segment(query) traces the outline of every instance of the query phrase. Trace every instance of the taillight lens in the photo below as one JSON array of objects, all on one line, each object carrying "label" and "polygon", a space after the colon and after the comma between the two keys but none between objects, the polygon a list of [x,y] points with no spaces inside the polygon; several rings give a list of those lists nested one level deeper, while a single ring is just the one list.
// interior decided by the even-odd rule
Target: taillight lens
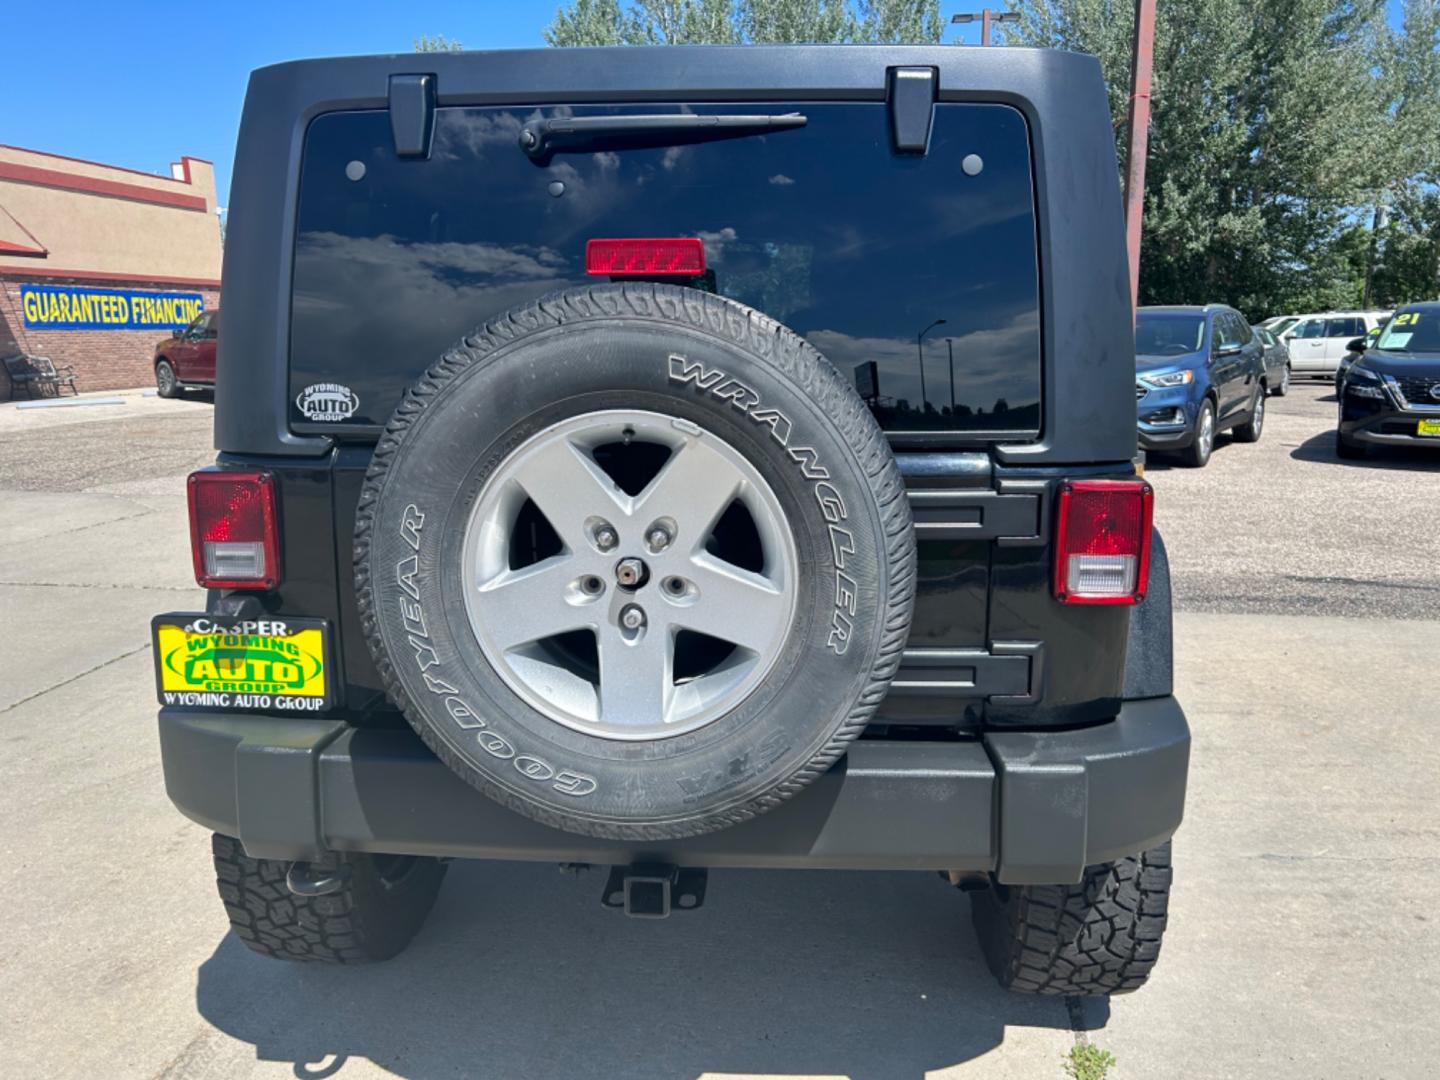
[{"label": "taillight lens", "polygon": [[586,271],[587,275],[617,277],[690,277],[702,275],[706,269],[703,240],[693,237],[666,238],[590,239],[586,246]]},{"label": "taillight lens", "polygon": [[192,472],[187,483],[195,577],[199,585],[209,588],[274,589],[280,582],[278,534],[274,482],[271,474],[216,471]]},{"label": "taillight lens", "polygon": [[1055,597],[1064,604],[1135,604],[1144,598],[1148,582],[1154,490],[1143,480],[1126,481],[1076,481],[1063,483],[1059,489],[1054,584]]}]

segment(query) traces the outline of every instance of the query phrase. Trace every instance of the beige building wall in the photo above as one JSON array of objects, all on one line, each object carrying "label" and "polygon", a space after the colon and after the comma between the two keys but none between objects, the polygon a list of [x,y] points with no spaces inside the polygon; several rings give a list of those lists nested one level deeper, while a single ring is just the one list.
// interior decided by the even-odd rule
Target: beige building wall
[{"label": "beige building wall", "polygon": [[[0,274],[67,277],[218,285],[222,263],[213,166],[208,162],[186,157],[174,168],[180,180],[6,146],[0,146],[0,222],[12,247],[0,244]],[[14,246],[43,249],[43,256],[16,254]]]}]

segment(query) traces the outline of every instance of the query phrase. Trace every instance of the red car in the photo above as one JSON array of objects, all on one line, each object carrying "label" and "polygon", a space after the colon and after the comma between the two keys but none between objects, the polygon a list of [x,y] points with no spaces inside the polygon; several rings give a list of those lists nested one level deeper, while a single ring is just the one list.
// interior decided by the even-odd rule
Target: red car
[{"label": "red car", "polygon": [[158,396],[172,399],[188,388],[212,388],[215,382],[216,364],[216,348],[220,318],[219,309],[203,312],[180,333],[159,343],[154,350],[154,367]]}]

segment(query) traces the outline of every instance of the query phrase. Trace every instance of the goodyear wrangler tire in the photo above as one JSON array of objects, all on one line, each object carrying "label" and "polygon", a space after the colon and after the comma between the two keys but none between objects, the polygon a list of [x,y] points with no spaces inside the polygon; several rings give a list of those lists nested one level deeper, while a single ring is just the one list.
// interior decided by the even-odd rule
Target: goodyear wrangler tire
[{"label": "goodyear wrangler tire", "polygon": [[778,805],[831,766],[858,735],[887,691],[908,633],[914,589],[914,540],[902,481],[883,434],[863,403],[822,356],[786,327],[733,301],[671,285],[604,285],[554,295],[496,318],[457,344],[406,394],[376,449],[358,505],[355,552],[358,599],[368,642],[391,696],[423,739],[453,771],[507,807],[551,826],[595,836],[636,841],[683,837],[736,824]]}]

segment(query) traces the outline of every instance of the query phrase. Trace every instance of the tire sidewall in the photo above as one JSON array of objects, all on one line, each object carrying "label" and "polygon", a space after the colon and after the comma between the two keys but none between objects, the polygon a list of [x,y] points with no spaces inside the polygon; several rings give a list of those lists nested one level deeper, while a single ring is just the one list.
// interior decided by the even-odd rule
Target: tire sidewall
[{"label": "tire sidewall", "polygon": [[[602,836],[687,835],[741,820],[773,803],[845,729],[870,678],[884,631],[888,569],[885,525],[861,459],[835,420],[834,377],[822,379],[818,353],[794,349],[789,371],[724,335],[668,319],[593,318],[534,330],[473,362],[456,353],[448,361],[459,369],[408,423],[377,487],[366,573],[381,651],[391,660],[401,703],[412,724],[462,776],[502,802],[548,823]],[[799,557],[795,613],[790,637],[762,683],[731,712],[691,733],[642,743],[605,739],[564,726],[529,708],[484,658],[463,603],[441,601],[462,595],[462,552],[467,523],[485,482],[517,447],[556,422],[603,409],[646,410],[688,420],[737,449],[763,475],[786,514]]]}]

